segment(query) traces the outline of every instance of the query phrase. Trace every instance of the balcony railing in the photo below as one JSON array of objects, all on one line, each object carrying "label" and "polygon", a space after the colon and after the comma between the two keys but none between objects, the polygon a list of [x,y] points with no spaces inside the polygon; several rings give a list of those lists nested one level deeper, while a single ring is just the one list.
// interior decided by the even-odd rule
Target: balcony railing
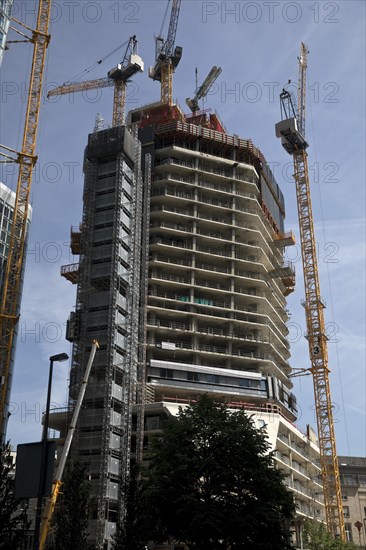
[{"label": "balcony railing", "polygon": [[186,277],[182,277],[154,271],[151,274],[151,278],[155,278],[159,279],[164,280],[181,283],[188,284],[190,283],[190,278]]},{"label": "balcony railing", "polygon": [[176,265],[181,265],[189,267],[192,266],[192,262],[188,259],[180,258],[169,257],[158,254],[153,253],[150,258],[149,261],[158,261],[166,263],[170,263]]}]

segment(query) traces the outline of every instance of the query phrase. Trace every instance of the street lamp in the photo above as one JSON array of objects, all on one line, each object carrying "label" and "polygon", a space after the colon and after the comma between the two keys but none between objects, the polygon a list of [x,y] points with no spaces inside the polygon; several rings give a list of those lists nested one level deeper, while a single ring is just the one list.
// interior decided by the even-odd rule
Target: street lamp
[{"label": "street lamp", "polygon": [[47,455],[47,440],[49,421],[49,415],[51,394],[53,367],[54,362],[62,362],[68,360],[69,356],[65,353],[59,353],[61,354],[54,355],[49,358],[50,362],[49,371],[48,386],[46,407],[42,435],[42,441],[41,460],[40,471],[39,486],[37,500],[34,537],[33,550],[38,550],[39,546],[39,541],[42,507],[42,503],[45,490],[46,475]]}]

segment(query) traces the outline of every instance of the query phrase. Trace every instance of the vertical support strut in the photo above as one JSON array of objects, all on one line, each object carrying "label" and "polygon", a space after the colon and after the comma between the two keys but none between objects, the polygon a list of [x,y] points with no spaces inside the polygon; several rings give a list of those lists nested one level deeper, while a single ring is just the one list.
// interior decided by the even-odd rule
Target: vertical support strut
[{"label": "vertical support strut", "polygon": [[125,112],[126,90],[126,82],[121,80],[114,80],[114,91],[113,114],[113,118],[112,125],[113,127],[120,126],[124,125],[125,121]]},{"label": "vertical support strut", "polygon": [[173,78],[173,68],[172,64],[171,59],[168,59],[162,63],[161,70],[161,103],[165,105],[172,106],[173,102],[172,80]]},{"label": "vertical support strut", "polygon": [[151,155],[146,153],[144,165],[144,185],[143,206],[142,229],[141,254],[141,279],[139,337],[139,359],[137,389],[137,417],[136,440],[136,460],[137,464],[142,464],[143,460],[144,421],[146,362],[146,335],[147,313],[148,275],[149,241],[150,205],[151,179]]}]

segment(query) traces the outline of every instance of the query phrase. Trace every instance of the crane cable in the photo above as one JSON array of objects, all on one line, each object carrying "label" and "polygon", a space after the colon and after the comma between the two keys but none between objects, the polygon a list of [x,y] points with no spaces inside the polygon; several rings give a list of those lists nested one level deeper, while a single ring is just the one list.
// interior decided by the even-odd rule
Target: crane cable
[{"label": "crane cable", "polygon": [[[346,438],[348,456],[350,456],[350,449],[347,417],[345,407],[343,389],[343,383],[341,371],[338,345],[336,339],[335,343],[337,368],[340,384],[340,392],[341,396]],[[318,164],[316,141],[314,127],[314,123],[311,99],[309,105],[312,133],[312,139],[315,162],[317,166]],[[325,262],[326,264],[327,276],[330,300],[330,307],[332,321],[334,324],[334,312],[332,290],[329,266],[329,262]],[[326,234],[323,211],[323,207],[321,191],[321,186],[317,184],[318,191],[320,212],[321,214],[321,223],[324,242],[326,244]]]},{"label": "crane cable", "polygon": [[74,77],[64,83],[64,84],[68,84],[74,82],[78,80],[84,75],[92,71],[96,66],[101,64],[107,59],[115,53],[126,45],[128,44],[129,40],[130,39],[128,39],[99,60],[95,62],[89,67],[88,67]]},{"label": "crane cable", "polygon": [[159,36],[162,37],[163,30],[166,20],[170,4],[170,0],[168,0],[167,6],[165,12],[162,23],[160,31]]}]

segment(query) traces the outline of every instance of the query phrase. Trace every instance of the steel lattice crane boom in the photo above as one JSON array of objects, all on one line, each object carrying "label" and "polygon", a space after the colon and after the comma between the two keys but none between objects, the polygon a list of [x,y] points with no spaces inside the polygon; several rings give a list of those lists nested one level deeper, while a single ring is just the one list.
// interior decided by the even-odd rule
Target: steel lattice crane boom
[{"label": "steel lattice crane boom", "polygon": [[308,144],[305,139],[305,109],[306,89],[307,49],[302,42],[299,60],[298,104],[297,113],[290,93],[284,89],[280,96],[281,104],[282,121],[276,124],[276,136],[281,138],[283,147],[293,157],[297,199],[305,292],[305,302],[307,333],[311,365],[310,369],[313,379],[317,423],[327,528],[333,537],[339,535],[344,542],[346,540],[338,464],[329,378],[327,339],[325,331],[324,310],[325,305],[321,298],[312,209],[309,177],[307,148]]},{"label": "steel lattice crane boom", "polygon": [[142,59],[137,53],[137,41],[136,36],[132,36],[129,40],[125,54],[122,62],[108,72],[108,76],[105,78],[67,84],[58,87],[52,90],[48,93],[47,97],[62,95],[77,92],[114,86],[113,116],[112,123],[112,127],[124,125],[125,119],[126,88],[128,80],[138,72],[143,72],[144,68],[144,64]]},{"label": "steel lattice crane boom", "polygon": [[167,39],[164,43],[163,36],[159,35],[155,38],[156,49],[155,54],[155,65],[149,68],[149,77],[153,79],[161,82],[161,104],[172,106],[173,102],[173,94],[172,87],[173,73],[179,63],[182,56],[182,47],[178,46],[174,47],[180,10],[181,0],[172,0],[172,7],[170,20]]},{"label": "steel lattice crane boom", "polygon": [[[22,146],[21,152],[18,152],[16,161],[19,165],[19,169],[11,233],[10,237],[8,257],[5,269],[0,311],[0,407],[2,438],[5,437],[10,392],[11,358],[16,326],[19,317],[20,299],[20,293],[24,260],[31,186],[33,170],[37,160],[35,152],[46,55],[46,51],[50,40],[49,27],[51,8],[51,0],[39,0],[36,30],[32,31],[32,37],[28,40],[33,43],[33,54]],[[12,149],[2,146],[6,150],[15,153]],[[30,30],[28,26],[23,25],[26,29]],[[2,155],[9,159],[9,155]]]},{"label": "steel lattice crane boom", "polygon": [[207,95],[211,87],[214,83],[223,70],[220,67],[214,66],[211,70],[202,84],[197,90],[193,98],[186,98],[186,103],[193,113],[197,112],[199,110],[199,106],[198,101]]}]

